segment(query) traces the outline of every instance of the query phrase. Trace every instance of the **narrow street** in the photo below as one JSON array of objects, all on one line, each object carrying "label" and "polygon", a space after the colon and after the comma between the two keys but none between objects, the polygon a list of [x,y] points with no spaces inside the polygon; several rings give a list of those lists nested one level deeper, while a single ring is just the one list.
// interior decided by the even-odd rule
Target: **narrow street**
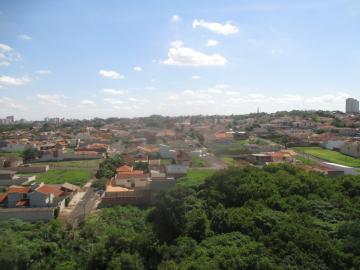
[{"label": "narrow street", "polygon": [[85,221],[91,211],[94,207],[97,200],[99,196],[94,190],[91,186],[94,179],[89,180],[83,187],[84,191],[79,192],[76,194],[74,196],[67,207],[61,211],[58,218],[63,221],[67,224],[74,226],[76,226],[80,223]]}]

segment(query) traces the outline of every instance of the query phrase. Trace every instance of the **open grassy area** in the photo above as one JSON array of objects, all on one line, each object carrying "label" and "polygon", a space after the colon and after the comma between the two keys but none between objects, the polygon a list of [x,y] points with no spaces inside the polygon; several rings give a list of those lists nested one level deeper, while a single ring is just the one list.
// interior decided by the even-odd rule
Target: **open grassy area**
[{"label": "open grassy area", "polygon": [[299,161],[305,165],[315,165],[316,163],[316,162],[306,158],[299,156],[298,157],[297,155],[296,160]]},{"label": "open grassy area", "polygon": [[244,144],[245,144],[244,141],[237,141],[239,142],[229,143],[216,143],[212,144],[209,146],[209,150],[218,156],[221,155],[233,155],[244,154],[248,152],[245,147]]},{"label": "open grassy area", "polygon": [[166,165],[171,165],[172,164],[172,160],[170,159],[161,159],[161,165],[168,166]]},{"label": "open grassy area", "polygon": [[99,160],[83,160],[69,161],[49,162],[43,163],[50,166],[50,168],[67,168],[65,167],[72,168],[80,168],[97,169],[99,165],[102,160],[98,159]]},{"label": "open grassy area", "polygon": [[324,149],[320,147],[295,147],[294,150],[300,152],[306,153],[324,160],[326,160],[330,162],[339,164],[352,167],[360,168],[360,159],[354,158],[335,151]]},{"label": "open grassy area", "polygon": [[220,158],[225,162],[225,164],[230,167],[235,167],[239,166],[239,164],[234,158],[230,157],[223,156],[223,157]]},{"label": "open grassy area", "polygon": [[68,170],[54,169],[44,173],[30,174],[28,175],[35,175],[36,177],[36,182],[40,183],[43,182],[47,184],[61,184],[67,182],[73,184],[82,186],[83,185],[92,177],[92,173],[86,170]]},{"label": "open grassy area", "polygon": [[205,179],[210,176],[214,174],[217,171],[211,170],[191,169],[189,169],[187,175],[177,180],[177,185],[185,187],[192,187],[197,186],[203,183],[204,183]]},{"label": "open grassy area", "polygon": [[194,157],[191,159],[192,163],[192,167],[206,167],[207,165],[207,164],[206,160],[200,157]]},{"label": "open grassy area", "polygon": [[21,157],[22,153],[22,151],[13,152],[1,151],[0,152],[0,156],[15,157]]}]

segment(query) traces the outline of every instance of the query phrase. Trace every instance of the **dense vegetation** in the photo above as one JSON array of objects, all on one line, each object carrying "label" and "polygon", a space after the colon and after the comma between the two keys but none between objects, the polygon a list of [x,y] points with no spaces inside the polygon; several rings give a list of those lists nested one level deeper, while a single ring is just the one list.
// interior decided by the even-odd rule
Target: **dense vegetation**
[{"label": "dense vegetation", "polygon": [[263,170],[249,167],[243,170],[233,170],[216,173],[208,178],[205,183],[195,188],[185,187],[178,187],[160,195],[154,207],[147,210],[142,210],[132,207],[121,207],[101,210],[78,229],[64,229],[56,222],[45,224],[30,224],[17,221],[11,221],[0,223],[0,267],[6,269],[186,269],[292,269],[360,269],[360,178],[352,176],[331,178],[318,174],[305,172],[290,166],[268,166]]}]

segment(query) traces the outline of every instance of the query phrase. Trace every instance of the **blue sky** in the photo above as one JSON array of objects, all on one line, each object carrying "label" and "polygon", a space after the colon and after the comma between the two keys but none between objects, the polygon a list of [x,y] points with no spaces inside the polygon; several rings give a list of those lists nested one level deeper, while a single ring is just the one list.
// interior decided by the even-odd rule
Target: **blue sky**
[{"label": "blue sky", "polygon": [[349,96],[360,98],[360,2],[355,0],[267,0],[229,1],[79,1],[73,0],[51,1],[10,1],[0,0],[0,117],[12,114],[18,118],[41,119],[46,116],[74,118],[146,116],[152,114],[174,115],[247,113],[256,111],[257,107],[266,112],[295,109],[316,109],[343,110],[345,98]]}]

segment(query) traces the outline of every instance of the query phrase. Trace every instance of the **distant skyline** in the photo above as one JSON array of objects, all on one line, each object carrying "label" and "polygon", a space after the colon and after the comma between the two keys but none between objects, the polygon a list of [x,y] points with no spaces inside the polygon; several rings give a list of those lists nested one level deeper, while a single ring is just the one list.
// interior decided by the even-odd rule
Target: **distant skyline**
[{"label": "distant skyline", "polygon": [[283,110],[345,110],[345,99],[349,97],[360,99],[360,0],[287,0],[161,1],[95,1],[65,0],[59,1],[27,0],[0,1],[0,119],[12,114],[18,119],[38,120],[47,117],[83,118],[132,117],[158,114],[171,116],[201,114],[243,114],[257,111],[272,112]]}]

